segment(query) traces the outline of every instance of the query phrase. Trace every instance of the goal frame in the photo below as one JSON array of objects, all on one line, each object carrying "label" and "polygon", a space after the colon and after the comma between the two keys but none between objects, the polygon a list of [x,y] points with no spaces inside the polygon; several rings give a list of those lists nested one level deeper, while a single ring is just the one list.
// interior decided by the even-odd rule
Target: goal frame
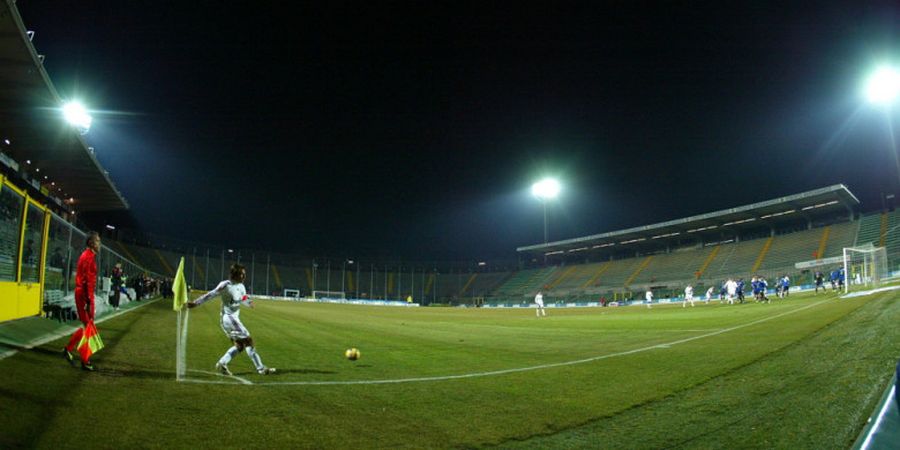
[{"label": "goal frame", "polygon": [[313,299],[333,299],[346,300],[346,292],[342,291],[330,291],[314,290],[311,295]]},{"label": "goal frame", "polygon": [[[851,284],[856,284],[854,273],[851,269],[855,267],[861,268],[862,272],[854,272],[860,275],[861,284],[872,287],[878,287],[887,276],[887,259],[885,247],[877,247],[870,245],[862,247],[845,247],[843,250],[843,266],[845,275],[844,288],[844,294],[849,292]],[[852,258],[852,254],[862,254],[862,260]]]}]

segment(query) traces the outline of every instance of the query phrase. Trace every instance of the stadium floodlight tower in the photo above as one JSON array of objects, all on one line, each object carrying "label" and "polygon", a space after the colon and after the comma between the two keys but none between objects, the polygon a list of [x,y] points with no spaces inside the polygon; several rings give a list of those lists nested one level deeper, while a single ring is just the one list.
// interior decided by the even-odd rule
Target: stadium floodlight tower
[{"label": "stadium floodlight tower", "polygon": [[544,244],[548,243],[549,239],[548,217],[547,206],[548,201],[555,199],[559,195],[561,188],[560,184],[555,178],[545,178],[532,185],[532,194],[542,202],[544,218]]},{"label": "stadium floodlight tower", "polygon": [[90,129],[93,120],[84,106],[79,101],[72,101],[65,104],[62,108],[63,115],[67,122],[77,129],[81,135],[87,134]]}]

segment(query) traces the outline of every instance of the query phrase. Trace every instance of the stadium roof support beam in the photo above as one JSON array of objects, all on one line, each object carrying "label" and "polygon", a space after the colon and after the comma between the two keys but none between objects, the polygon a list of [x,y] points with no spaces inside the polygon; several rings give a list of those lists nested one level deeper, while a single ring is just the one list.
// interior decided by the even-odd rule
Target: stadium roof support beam
[{"label": "stadium roof support beam", "polygon": [[[2,151],[22,164],[29,160],[32,166],[65,190],[68,197],[75,197],[75,208],[79,211],[128,210],[128,203],[115,186],[81,135],[62,119],[61,109],[63,101],[49,77],[38,54],[29,37],[14,2],[0,0],[0,129],[13,145],[3,145]],[[54,192],[57,197],[64,197]]]},{"label": "stadium roof support beam", "polygon": [[860,202],[843,184],[839,184],[756,203],[670,221],[542,244],[531,245],[517,248],[518,253],[538,255],[566,255],[574,249],[588,248],[592,253],[645,253],[662,251],[668,246],[696,242],[700,245],[731,239],[740,240],[742,232],[768,230],[771,237],[780,224],[796,223],[801,220],[808,223],[817,217],[826,220],[843,219],[845,210],[853,212]]}]

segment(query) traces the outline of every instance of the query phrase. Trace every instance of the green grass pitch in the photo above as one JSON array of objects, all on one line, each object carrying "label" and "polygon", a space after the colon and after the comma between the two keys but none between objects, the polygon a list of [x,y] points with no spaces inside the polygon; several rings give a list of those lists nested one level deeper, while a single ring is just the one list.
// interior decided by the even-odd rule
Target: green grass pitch
[{"label": "green grass pitch", "polygon": [[[161,301],[99,324],[106,346],[95,358],[99,371],[89,374],[69,366],[59,354],[64,338],[1,360],[0,448],[137,448],[846,448],[852,444],[891,376],[900,350],[900,293],[892,292],[841,300],[835,295],[797,295],[771,304],[711,305],[682,308],[680,304],[645,307],[548,309],[549,317],[537,319],[532,309],[408,308],[258,301],[256,309],[243,309],[241,319],[251,332],[264,363],[279,370],[275,375],[258,376],[244,353],[231,363],[234,378],[215,374],[213,365],[230,344],[220,330],[217,299],[190,311],[186,381],[175,381],[175,313]],[[363,357],[354,363],[342,357],[346,348],[359,347]]]}]

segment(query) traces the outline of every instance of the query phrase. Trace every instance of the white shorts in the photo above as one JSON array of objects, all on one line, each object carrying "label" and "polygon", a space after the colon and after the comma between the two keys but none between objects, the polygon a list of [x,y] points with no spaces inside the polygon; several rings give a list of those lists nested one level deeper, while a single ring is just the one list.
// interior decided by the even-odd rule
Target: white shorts
[{"label": "white shorts", "polygon": [[221,320],[221,326],[223,331],[230,340],[246,339],[250,337],[250,333],[237,317],[226,314],[223,314]]},{"label": "white shorts", "polygon": [[537,307],[543,308],[544,307],[544,303],[541,299],[540,301],[535,301]]},{"label": "white shorts", "polygon": [[692,294],[690,295],[686,295],[685,297],[685,301],[693,301],[693,296]]}]

